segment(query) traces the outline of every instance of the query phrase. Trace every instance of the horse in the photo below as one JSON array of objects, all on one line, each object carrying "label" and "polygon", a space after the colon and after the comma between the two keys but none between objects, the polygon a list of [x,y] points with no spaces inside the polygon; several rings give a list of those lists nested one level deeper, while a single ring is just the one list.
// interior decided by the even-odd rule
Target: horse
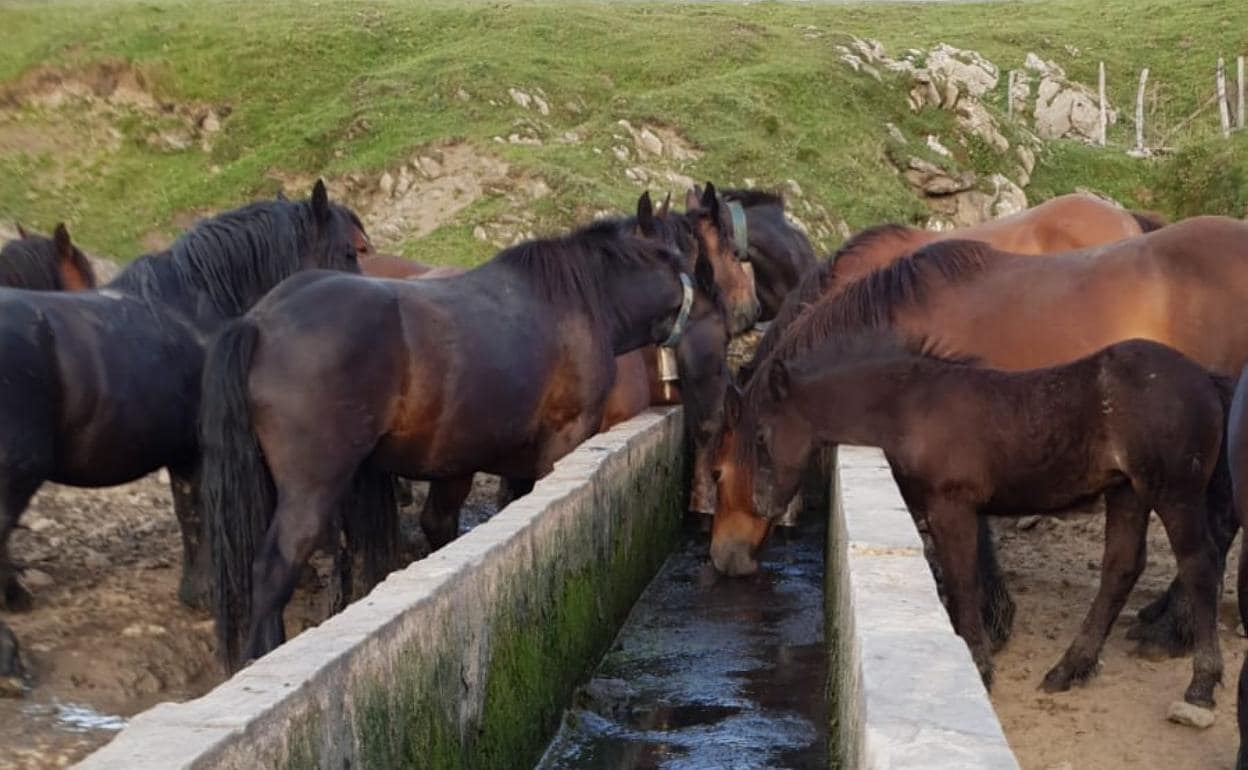
[{"label": "horse", "polygon": [[64,223],[58,223],[51,238],[31,233],[18,224],[19,239],[8,241],[0,251],[0,287],[19,288],[44,291],[81,291],[93,288],[97,285],[96,275],[88,259],[72,242]]},{"label": "horse", "polygon": [[[934,243],[846,287],[838,297],[806,308],[762,361],[753,376],[762,376],[775,361],[785,360],[842,333],[891,327],[908,343],[943,357],[969,356],[997,369],[1024,370],[1066,363],[1122,340],[1144,337],[1171,346],[1211,371],[1233,377],[1248,360],[1248,328],[1235,322],[1248,298],[1248,223],[1224,217],[1196,217],[1126,241],[1040,259],[1002,252],[980,242],[951,240]],[[1141,610],[1129,635],[1145,648],[1157,648],[1177,656],[1191,647],[1189,612],[1177,582],[1159,600]],[[739,571],[757,545],[757,533],[750,517],[720,505],[715,518],[717,565]],[[981,565],[991,601],[985,610],[993,619],[990,631],[1006,639],[1013,606],[1001,585],[985,524]],[[1237,529],[1228,501],[1212,506],[1214,533],[1221,554],[1225,554]],[[725,457],[736,439],[729,423],[721,434],[719,457]]]},{"label": "horse", "polygon": [[992,679],[992,653],[981,615],[981,588],[975,570],[980,517],[1064,512],[1103,496],[1106,504],[1105,549],[1099,590],[1075,641],[1042,681],[1046,692],[1064,691],[1094,675],[1105,638],[1144,567],[1149,513],[1156,510],[1166,529],[1194,610],[1196,649],[1186,701],[1209,708],[1223,671],[1215,622],[1220,573],[1209,533],[1206,501],[1211,485],[1230,486],[1223,453],[1223,428],[1232,386],[1172,349],[1147,339],[1121,342],[1065,365],[1011,373],[908,352],[892,334],[846,335],[809,353],[771,366],[766,377],[751,382],[744,397],[730,396],[729,415],[743,437],[726,473],[750,476],[751,483],[729,486],[729,490],[753,489],[752,499],[727,498],[725,503],[745,513],[763,536],[792,499],[813,452],[839,444],[875,445],[884,451],[908,508],[928,523],[947,592],[949,614],[989,687]]},{"label": "horse", "polygon": [[[799,283],[803,275],[816,265],[815,253],[806,235],[788,222],[785,216],[785,200],[778,194],[752,189],[727,189],[722,192],[721,198],[730,215],[740,257],[751,266],[757,295],[760,306],[759,321],[770,321],[776,316],[786,297]],[[706,195],[695,188],[687,198],[687,209],[696,200],[704,200]]]},{"label": "horse", "polygon": [[[1229,467],[1233,492],[1234,509],[1241,527],[1248,527],[1248,366],[1240,374],[1229,413],[1227,432]],[[1248,770],[1248,658],[1246,658],[1239,675],[1237,690],[1237,723],[1240,739],[1236,766],[1237,770]],[[1248,537],[1241,540],[1241,553],[1237,579],[1238,607],[1242,624],[1248,629]]]},{"label": "horse", "polygon": [[[615,357],[616,376],[604,407],[600,432],[633,417],[651,406],[685,403],[686,424],[694,454],[689,510],[713,513],[714,485],[710,475],[714,443],[722,418],[722,402],[731,374],[715,365],[723,357],[729,331],[725,315],[708,312],[692,318],[687,331],[672,351],[678,385],[665,388],[659,373],[660,347],[649,345]],[[708,183],[702,198],[688,202],[685,215],[670,214],[670,195],[656,211],[648,191],[639,196],[634,217],[605,219],[623,232],[655,240],[676,249],[683,257],[687,269],[701,259],[709,263],[720,295],[725,301],[727,317],[738,319],[730,326],[749,326],[759,310],[750,275],[743,270],[733,225],[712,184]],[[399,257],[378,255],[360,261],[365,275],[413,280],[426,280],[451,277],[467,271],[461,267],[436,268]],[[454,496],[446,494],[443,482],[434,481],[426,501],[426,519],[440,520],[455,513],[444,507],[456,504]],[[522,492],[526,482],[504,479],[500,487],[499,508]]]},{"label": "horse", "polygon": [[200,395],[199,382],[208,338],[229,320],[241,314],[283,278],[306,266],[357,271],[356,254],[368,248],[367,237],[354,213],[330,203],[324,185],[318,181],[308,202],[259,202],[199,223],[166,251],[137,258],[112,282],[97,290],[69,293],[0,289],[0,505],[0,605],[9,610],[29,609],[31,598],[8,557],[7,540],[33,495],[46,480],[86,488],[126,483],[163,467],[169,469],[184,549],[184,570],[179,595],[188,604],[199,604],[207,590],[196,514],[190,498],[199,453],[196,426]]},{"label": "horse", "polygon": [[[678,253],[659,242],[622,233],[614,222],[596,222],[564,236],[519,243],[465,274],[436,281],[397,281],[311,271],[285,281],[212,341],[203,375],[201,497],[216,575],[216,616],[221,655],[228,669],[268,652],[286,639],[281,613],[291,594],[299,568],[335,518],[371,534],[377,563],[387,560],[394,532],[393,476],[444,481],[442,493],[459,499],[445,509],[458,511],[475,471],[531,481],[547,474],[555,461],[597,430],[618,354],[652,343],[678,344],[690,319],[705,311],[723,313],[710,262],[699,258],[690,277]],[[453,538],[456,517],[421,524],[435,541]]]},{"label": "horse", "polygon": [[1088,248],[1134,237],[1160,229],[1165,223],[1158,214],[1128,211],[1089,194],[1075,193],[1056,197],[1021,212],[967,228],[944,231],[933,231],[891,223],[869,227],[849,238],[832,256],[804,275],[797,287],[788,297],[758,345],[753,361],[743,367],[742,377],[748,379],[758,362],[762,361],[783,335],[787,327],[807,306],[835,297],[848,285],[916,251],[927,244],[951,240],[972,240],[984,242],[999,250],[1019,254],[1048,255]]}]

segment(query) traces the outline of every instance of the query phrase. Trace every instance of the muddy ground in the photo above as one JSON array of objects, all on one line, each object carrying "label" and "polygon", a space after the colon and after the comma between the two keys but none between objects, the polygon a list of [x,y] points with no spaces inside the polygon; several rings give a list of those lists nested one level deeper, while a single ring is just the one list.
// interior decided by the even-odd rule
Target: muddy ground
[{"label": "muddy ground", "polygon": [[[185,700],[205,693],[225,678],[215,658],[214,626],[208,613],[189,610],[176,600],[181,560],[181,545],[166,479],[159,472],[134,483],[109,489],[87,490],[48,485],[38,494],[13,537],[13,555],[27,568],[26,579],[35,595],[35,608],[28,613],[2,615],[17,637],[34,683],[23,698],[0,698],[0,769],[40,770],[68,766],[110,740],[127,718],[160,702]],[[288,633],[296,633],[319,623],[328,613],[328,559],[318,558],[317,570],[308,572],[286,615]],[[482,522],[492,514],[498,481],[480,474],[461,518],[461,530]],[[415,522],[425,485],[416,485],[414,502],[403,510],[403,528],[409,556],[428,552]]]},{"label": "muddy ground", "polygon": [[1216,722],[1204,732],[1166,721],[1169,703],[1181,699],[1191,674],[1191,657],[1156,661],[1131,656],[1134,644],[1125,638],[1127,626],[1140,607],[1161,594],[1174,574],[1174,562],[1160,521],[1154,515],[1150,524],[1148,565],[1102,652],[1103,671],[1090,682],[1069,692],[1047,695],[1038,685],[1071,642],[1096,592],[1103,540],[1103,517],[1081,514],[1040,520],[1034,528],[1023,530],[1014,521],[997,521],[1003,567],[1018,606],[1013,638],[997,657],[992,699],[1011,745],[1025,770],[1105,770],[1150,768],[1215,770],[1233,767],[1238,744],[1235,722],[1235,687],[1246,643],[1237,633],[1238,622],[1234,578],[1238,563],[1238,543],[1233,549],[1219,613],[1221,645],[1227,667],[1223,687],[1216,691]]}]

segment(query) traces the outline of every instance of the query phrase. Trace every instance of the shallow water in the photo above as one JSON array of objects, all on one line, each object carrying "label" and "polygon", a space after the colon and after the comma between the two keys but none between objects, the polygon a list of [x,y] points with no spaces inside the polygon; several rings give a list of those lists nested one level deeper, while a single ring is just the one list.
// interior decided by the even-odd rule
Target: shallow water
[{"label": "shallow water", "polygon": [[800,530],[780,530],[762,556],[763,572],[747,580],[720,577],[708,563],[708,536],[689,526],[682,546],[673,554],[633,608],[628,621],[588,683],[579,690],[559,732],[537,767],[542,770],[745,768],[826,768],[826,655],[823,632],[824,516],[808,515]]}]

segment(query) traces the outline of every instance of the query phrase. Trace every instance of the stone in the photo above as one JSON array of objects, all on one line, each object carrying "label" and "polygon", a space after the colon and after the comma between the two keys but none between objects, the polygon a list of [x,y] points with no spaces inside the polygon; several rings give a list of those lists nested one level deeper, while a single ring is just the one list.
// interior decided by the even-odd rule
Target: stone
[{"label": "stone", "polygon": [[387,171],[380,176],[378,183],[378,190],[385,196],[390,198],[393,194],[395,185],[395,181],[392,175]]},{"label": "stone", "polygon": [[931,150],[944,157],[951,157],[951,152],[940,141],[935,135],[927,135],[926,140],[926,144]]},{"label": "stone", "polygon": [[907,144],[908,142],[905,136],[895,124],[891,122],[886,123],[886,129],[891,139],[900,144]]},{"label": "stone", "polygon": [[567,131],[562,135],[563,141],[574,144],[580,142],[580,137],[578,133],[574,131]]},{"label": "stone", "polygon": [[619,145],[612,148],[612,152],[618,160],[625,162],[629,160],[631,156],[627,148]]},{"label": "stone", "polygon": [[1054,62],[1044,60],[1033,52],[1028,52],[1025,57],[1024,64],[1024,68],[1032,71],[1046,77],[1053,77],[1065,79],[1066,75],[1064,69],[1059,65]]},{"label": "stone", "polygon": [[538,95],[534,95],[531,97],[536,108],[541,115],[546,116],[550,114],[550,108],[548,102]]},{"label": "stone", "polygon": [[1203,730],[1208,728],[1214,724],[1216,715],[1213,710],[1193,705],[1183,701],[1171,702],[1167,716],[1169,721]]},{"label": "stone", "polygon": [[662,154],[663,148],[662,140],[648,128],[643,128],[638,134],[635,141],[639,149],[653,155],[658,156]]},{"label": "stone", "polygon": [[41,533],[58,526],[56,521],[48,517],[41,515],[30,515],[26,517],[25,526],[29,531],[36,533]]},{"label": "stone", "polygon": [[406,194],[412,185],[413,179],[407,166],[405,165],[400,168],[394,191],[396,196],[401,196]]},{"label": "stone", "polygon": [[1040,522],[1041,518],[1039,515],[1027,515],[1019,518],[1016,523],[1016,528],[1019,530],[1024,531],[1032,529]]},{"label": "stone", "polygon": [[1035,163],[1035,154],[1031,149],[1023,145],[1018,145],[1015,149],[1024,170],[1029,175],[1034,171]]},{"label": "stone", "polygon": [[1025,192],[1011,180],[1000,173],[992,175],[991,180],[995,189],[995,200],[992,206],[992,218],[998,218],[1011,215],[1026,210],[1028,204]]},{"label": "stone", "polygon": [[918,158],[911,158],[903,174],[909,183],[929,195],[947,195],[969,189],[975,184],[976,179],[973,173],[964,171],[955,175],[928,161]]},{"label": "stone", "polygon": [[529,108],[531,101],[530,95],[515,88],[510,88],[508,93],[516,104],[526,109]]},{"label": "stone", "polygon": [[927,55],[927,69],[936,77],[954,85],[956,89],[976,98],[981,97],[997,85],[999,77],[998,67],[977,52],[960,49],[941,43]]},{"label": "stone", "polygon": [[483,241],[488,240],[488,235],[484,227],[478,225],[473,228],[473,237],[478,240]]},{"label": "stone", "polygon": [[0,697],[20,697],[24,694],[25,686],[24,680],[26,673],[21,658],[19,645],[15,636],[8,626],[0,621]]},{"label": "stone", "polygon": [[465,102],[470,101],[472,97],[470,93],[466,91],[463,87],[459,87],[456,91],[454,96],[458,101]]},{"label": "stone", "polygon": [[[1072,83],[1047,75],[1039,84],[1033,112],[1036,134],[1042,139],[1076,138],[1088,141],[1097,140],[1099,133],[1099,100],[1090,89],[1080,84]],[[1117,122],[1117,112],[1107,106],[1107,123],[1111,125]]]},{"label": "stone", "polygon": [[973,100],[964,100],[957,108],[957,122],[968,133],[981,139],[999,153],[1006,153],[1010,147],[1009,142],[999,129],[994,118],[981,102]]},{"label": "stone", "polygon": [[29,589],[36,590],[49,588],[55,584],[54,578],[44,571],[34,568],[27,568],[22,571],[21,580]]},{"label": "stone", "polygon": [[791,178],[786,180],[784,184],[786,193],[790,196],[795,197],[803,197],[803,190],[797,181]]},{"label": "stone", "polygon": [[427,156],[422,156],[417,159],[417,164],[422,173],[431,179],[435,179],[443,175],[443,170],[442,166],[436,159]]},{"label": "stone", "polygon": [[220,120],[215,111],[210,110],[204,117],[199,126],[203,132],[210,134],[219,132],[221,128]]}]

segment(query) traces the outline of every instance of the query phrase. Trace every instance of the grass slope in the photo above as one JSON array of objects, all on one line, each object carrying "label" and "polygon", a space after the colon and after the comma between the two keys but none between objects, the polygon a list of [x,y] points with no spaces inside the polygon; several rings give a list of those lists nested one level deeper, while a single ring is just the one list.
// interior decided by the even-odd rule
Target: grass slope
[{"label": "grass slope", "polygon": [[[1132,104],[1138,67],[1148,65],[1157,86],[1149,117],[1155,126],[1172,127],[1194,110],[1210,93],[1215,57],[1244,51],[1248,4],[1235,0],[1052,0],[1048,2],[913,6],[702,5],[501,3],[118,1],[14,4],[0,6],[0,83],[42,67],[77,69],[117,57],[135,64],[163,99],[231,106],[212,151],[155,149],[143,140],[147,126],[124,126],[120,150],[104,152],[79,144],[0,142],[0,216],[44,227],[64,218],[88,249],[131,258],[153,228],[176,232],[186,213],[223,208],[278,189],[271,172],[315,174],[375,173],[433,142],[455,138],[469,141],[546,180],[555,193],[534,203],[539,229],[563,227],[592,209],[625,207],[640,190],[610,151],[619,119],[676,127],[706,154],[683,170],[697,178],[772,185],[794,178],[811,199],[854,228],[885,220],[915,220],[924,210],[885,161],[887,120],[914,137],[949,131],[952,117],[938,111],[910,114],[898,82],[878,83],[841,65],[833,48],[848,33],[880,39],[892,54],[945,42],[980,51],[1003,68],[1020,66],[1027,51],[1059,61],[1076,80],[1093,83],[1098,59],[1108,64],[1111,102]],[[1072,143],[1053,143],[1042,154],[1028,195],[1035,201],[1083,185],[1109,193],[1131,205],[1158,208],[1172,215],[1243,207],[1248,191],[1242,171],[1248,134],[1228,144],[1214,138],[1217,116],[1210,111],[1169,142],[1190,148],[1177,159],[1147,162]],[[467,263],[485,258],[491,249],[471,236],[473,224],[506,208],[498,196],[486,196],[427,238],[402,248],[425,261]],[[87,136],[70,110],[23,109],[12,119],[45,136]],[[543,117],[510,101],[512,86],[547,93],[552,111]],[[530,126],[548,140],[541,146],[497,144],[518,126]],[[971,151],[961,163],[987,172],[1003,161]],[[1112,129],[1111,143],[1128,144],[1129,119]],[[588,138],[577,145],[549,141],[568,130]],[[988,101],[1003,103],[1004,83]]]}]

